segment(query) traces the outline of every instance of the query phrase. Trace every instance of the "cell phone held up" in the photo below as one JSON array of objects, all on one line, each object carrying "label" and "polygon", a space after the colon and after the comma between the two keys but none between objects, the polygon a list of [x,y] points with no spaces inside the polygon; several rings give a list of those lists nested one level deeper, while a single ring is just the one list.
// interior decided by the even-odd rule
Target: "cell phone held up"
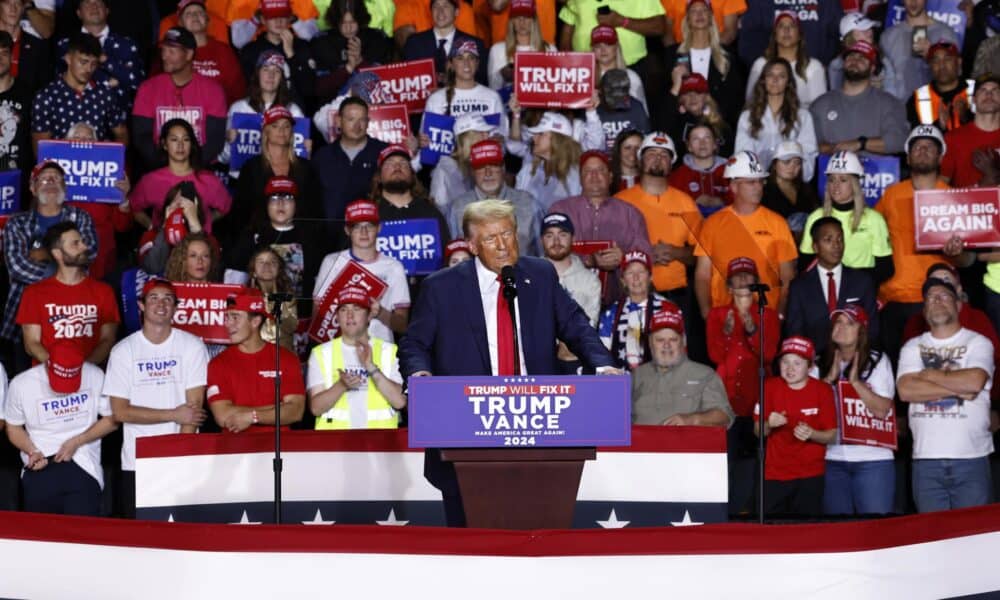
[{"label": "cell phone held up", "polygon": [[611,13],[611,9],[610,7],[605,5],[606,6],[599,6],[597,9],[597,14],[606,16],[610,14]]},{"label": "cell phone held up", "polygon": [[914,56],[923,57],[923,53],[918,49],[922,42],[928,39],[927,26],[914,26],[913,28],[911,40],[911,50]]},{"label": "cell phone held up", "polygon": [[180,183],[179,194],[185,198],[193,201],[196,197],[197,193],[193,182],[189,181],[184,181]]}]

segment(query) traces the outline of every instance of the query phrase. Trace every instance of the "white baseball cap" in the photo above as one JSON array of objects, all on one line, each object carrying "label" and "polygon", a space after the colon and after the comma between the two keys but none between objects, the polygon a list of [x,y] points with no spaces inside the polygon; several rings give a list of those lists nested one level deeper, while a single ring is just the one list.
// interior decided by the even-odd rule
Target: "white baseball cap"
[{"label": "white baseball cap", "polygon": [[486,122],[482,115],[476,114],[466,114],[457,118],[453,127],[453,132],[455,136],[471,131],[486,132],[488,133],[494,131],[495,127]]},{"label": "white baseball cap", "polygon": [[848,12],[841,19],[839,25],[839,30],[840,38],[843,39],[851,32],[857,30],[864,31],[872,29],[878,26],[878,23],[868,18],[863,14],[859,12]]},{"label": "white baseball cap", "polygon": [[864,175],[864,169],[859,158],[854,152],[846,151],[838,151],[831,156],[825,170],[825,174],[848,174],[860,177]]},{"label": "white baseball cap", "polygon": [[941,156],[944,156],[947,148],[942,133],[935,125],[927,124],[922,124],[914,128],[906,139],[904,147],[908,155],[912,141],[922,138],[930,138],[937,141],[941,148]]},{"label": "white baseball cap", "polygon": [[545,112],[538,123],[533,127],[525,128],[530,134],[535,135],[548,131],[559,133],[572,138],[573,132],[573,126],[569,119],[561,114],[553,112]]},{"label": "white baseball cap", "polygon": [[731,157],[727,162],[723,176],[728,179],[763,179],[769,176],[768,171],[764,168],[756,154],[750,151],[740,151]]},{"label": "white baseball cap", "polygon": [[772,157],[772,160],[785,160],[793,158],[804,158],[804,152],[801,144],[793,140],[785,140],[778,144]]},{"label": "white baseball cap", "polygon": [[660,148],[671,152],[672,163],[675,163],[677,159],[677,152],[674,143],[668,134],[658,131],[654,131],[644,136],[637,155],[641,156],[646,149],[651,148]]}]

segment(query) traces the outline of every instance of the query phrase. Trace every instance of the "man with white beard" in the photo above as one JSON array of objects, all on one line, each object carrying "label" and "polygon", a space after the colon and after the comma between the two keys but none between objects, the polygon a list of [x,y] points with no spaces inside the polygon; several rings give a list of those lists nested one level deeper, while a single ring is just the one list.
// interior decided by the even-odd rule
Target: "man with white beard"
[{"label": "man with white beard", "polygon": [[27,355],[21,345],[21,332],[14,322],[25,288],[55,274],[56,265],[41,241],[50,227],[61,222],[70,221],[75,224],[88,251],[89,260],[93,261],[96,256],[98,244],[91,216],[81,209],[64,205],[66,195],[65,172],[56,161],[43,161],[32,169],[29,188],[32,194],[31,209],[14,215],[6,223],[3,233],[3,250],[9,273],[10,285],[0,328],[0,337],[13,343],[14,371],[19,372],[30,366]]}]

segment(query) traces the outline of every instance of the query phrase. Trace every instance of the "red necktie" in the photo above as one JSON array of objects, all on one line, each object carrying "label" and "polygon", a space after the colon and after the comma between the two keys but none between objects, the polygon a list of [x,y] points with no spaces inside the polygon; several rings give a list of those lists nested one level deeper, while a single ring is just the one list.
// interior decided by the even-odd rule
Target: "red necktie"
[{"label": "red necktie", "polygon": [[828,309],[831,314],[837,307],[837,290],[833,272],[828,270],[827,275],[828,279],[827,286],[827,291]]},{"label": "red necktie", "polygon": [[503,293],[505,286],[498,276],[497,280],[500,284],[497,301],[497,337],[498,359],[498,375],[516,375],[520,372],[514,358],[514,338],[513,325],[510,314],[507,301]]}]

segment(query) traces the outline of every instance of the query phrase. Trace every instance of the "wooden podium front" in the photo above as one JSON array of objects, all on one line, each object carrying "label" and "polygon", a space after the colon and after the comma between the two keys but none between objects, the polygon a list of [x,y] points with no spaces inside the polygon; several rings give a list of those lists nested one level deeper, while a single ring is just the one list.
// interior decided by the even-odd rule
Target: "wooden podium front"
[{"label": "wooden podium front", "polygon": [[464,448],[442,449],[442,459],[454,465],[463,502],[468,527],[523,530],[534,529],[571,528],[584,461],[596,458],[596,448]]}]

